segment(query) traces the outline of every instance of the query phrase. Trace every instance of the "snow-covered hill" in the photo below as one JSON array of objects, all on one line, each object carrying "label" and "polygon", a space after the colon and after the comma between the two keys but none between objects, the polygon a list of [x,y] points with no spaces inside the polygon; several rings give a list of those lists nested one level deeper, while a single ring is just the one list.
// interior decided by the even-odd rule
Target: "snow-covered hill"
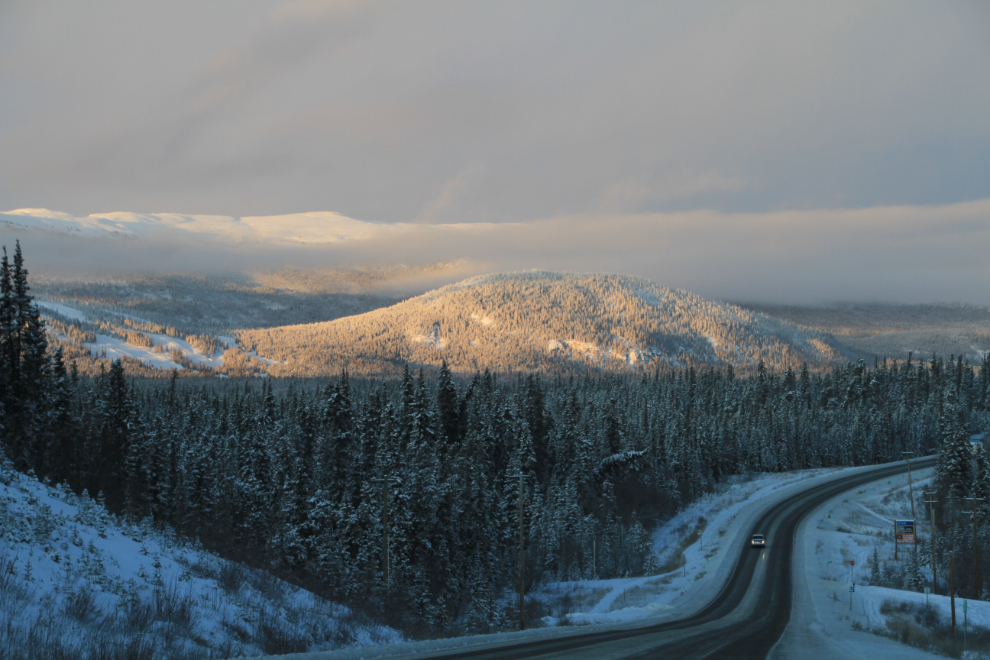
[{"label": "snow-covered hill", "polygon": [[17,209],[0,214],[0,226],[84,237],[117,237],[140,238],[155,234],[159,236],[196,235],[213,238],[229,244],[276,242],[303,244],[333,244],[347,241],[408,234],[425,231],[456,232],[484,232],[493,228],[507,226],[478,223],[431,225],[404,223],[385,223],[357,220],[332,212],[317,212],[267,216],[238,217],[213,215],[147,214],[116,212],[81,216],[45,209]]},{"label": "snow-covered hill", "polygon": [[401,642],[401,636],[391,629],[365,622],[345,607],[321,599],[261,572],[227,561],[150,526],[128,524],[109,514],[98,502],[60,487],[50,487],[15,471],[0,454],[0,656],[6,660],[26,658],[215,658],[330,649],[349,646]]},{"label": "snow-covered hill", "polygon": [[354,373],[388,373],[404,362],[437,365],[443,358],[457,371],[489,368],[502,372],[541,370],[551,373],[576,369],[651,370],[658,366],[719,365],[753,368],[761,361],[774,368],[798,367],[804,361],[818,368],[847,358],[830,335],[635,277],[605,274],[587,275],[535,271],[474,277],[380,310],[323,323],[244,331],[237,335],[241,346],[285,364],[271,373],[290,375],[331,375],[345,368]]}]

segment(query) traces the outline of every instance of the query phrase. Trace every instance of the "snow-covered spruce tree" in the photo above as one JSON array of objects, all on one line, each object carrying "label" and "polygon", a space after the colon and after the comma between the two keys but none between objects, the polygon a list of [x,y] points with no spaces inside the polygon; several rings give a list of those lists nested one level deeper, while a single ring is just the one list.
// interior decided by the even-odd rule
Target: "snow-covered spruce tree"
[{"label": "snow-covered spruce tree", "polygon": [[940,499],[945,498],[946,502],[952,497],[958,504],[961,498],[968,496],[973,485],[969,437],[963,421],[964,411],[958,404],[955,389],[950,387],[945,390],[943,406],[939,422],[941,442],[938,458],[936,477]]}]

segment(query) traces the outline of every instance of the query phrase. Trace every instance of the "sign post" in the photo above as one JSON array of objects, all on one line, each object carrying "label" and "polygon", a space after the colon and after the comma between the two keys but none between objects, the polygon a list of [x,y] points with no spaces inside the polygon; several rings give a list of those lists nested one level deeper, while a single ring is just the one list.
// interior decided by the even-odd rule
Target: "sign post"
[{"label": "sign post", "polygon": [[915,520],[895,520],[895,560],[897,557],[898,544],[915,545],[916,543]]},{"label": "sign post", "polygon": [[855,591],[855,583],[851,582],[849,587],[850,599],[850,614],[852,611],[852,604],[853,594]]},{"label": "sign post", "polygon": [[915,508],[913,496],[913,486],[911,474],[910,459],[914,452],[910,452],[902,451],[906,461],[908,470],[909,491],[909,495],[912,517],[915,518]]},{"label": "sign post", "polygon": [[937,573],[936,550],[936,537],[935,514],[934,506],[937,502],[932,492],[931,498],[924,501],[929,504],[931,519],[931,548],[932,570],[933,575],[932,584],[932,590],[937,594]]}]

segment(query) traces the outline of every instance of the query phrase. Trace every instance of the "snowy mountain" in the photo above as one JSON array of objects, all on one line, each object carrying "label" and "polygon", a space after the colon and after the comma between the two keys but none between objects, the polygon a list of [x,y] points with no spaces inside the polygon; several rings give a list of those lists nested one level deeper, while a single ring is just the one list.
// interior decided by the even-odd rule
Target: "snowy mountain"
[{"label": "snowy mountain", "polygon": [[184,658],[225,657],[294,652],[401,641],[401,636],[391,629],[362,622],[350,609],[324,600],[264,573],[222,559],[149,524],[131,525],[107,513],[101,504],[84,495],[80,498],[64,487],[50,487],[29,476],[14,471],[0,453],[0,656],[6,659],[74,657]]},{"label": "snowy mountain", "polygon": [[190,235],[213,238],[229,244],[275,242],[295,244],[332,244],[355,240],[400,236],[425,231],[454,232],[483,232],[492,228],[507,226],[481,223],[428,225],[407,223],[386,223],[357,220],[332,212],[319,212],[266,216],[239,217],[214,215],[148,214],[117,212],[80,216],[44,209],[18,209],[0,214],[0,227],[37,231],[91,238],[111,237],[140,238]]},{"label": "snowy mountain", "polygon": [[830,335],[635,277],[608,274],[584,275],[534,271],[475,277],[373,312],[323,323],[241,331],[237,337],[241,347],[284,364],[269,371],[274,375],[331,375],[346,367],[351,373],[391,373],[404,363],[438,365],[444,358],[453,370],[468,371],[488,368],[501,372],[540,370],[552,373],[590,369],[618,371],[652,370],[660,366],[715,365],[755,368],[761,359],[771,368],[796,367],[806,361],[815,368],[849,358]]}]

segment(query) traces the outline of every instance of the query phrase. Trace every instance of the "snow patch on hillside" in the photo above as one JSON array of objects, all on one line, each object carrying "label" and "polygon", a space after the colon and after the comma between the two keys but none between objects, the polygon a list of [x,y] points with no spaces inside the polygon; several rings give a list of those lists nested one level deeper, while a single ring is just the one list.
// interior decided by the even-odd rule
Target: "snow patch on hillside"
[{"label": "snow patch on hillside", "polygon": [[130,357],[140,361],[146,365],[162,369],[183,369],[181,365],[175,363],[167,353],[157,353],[151,348],[133,345],[117,338],[97,333],[95,344],[85,344],[95,356],[104,356],[108,359],[113,360],[123,357]]},{"label": "snow patch on hillside", "polygon": [[348,645],[394,643],[402,640],[396,631],[360,620],[353,612],[260,572],[226,561],[147,523],[136,525],[111,516],[98,502],[59,486],[50,488],[29,476],[14,472],[6,459],[0,458],[0,654],[7,660],[29,657],[161,657],[178,658],[227,657],[289,651],[326,650]]},{"label": "snow patch on hillside", "polygon": [[206,366],[213,368],[218,368],[223,366],[223,358],[222,351],[209,355],[195,348],[185,340],[163,335],[144,332],[144,335],[150,338],[166,352],[181,351],[184,357],[196,364]]},{"label": "snow patch on hillside", "polygon": [[57,314],[67,319],[79,321],[87,321],[86,315],[80,311],[57,303],[36,300],[35,303],[41,310],[48,310]]},{"label": "snow patch on hillside", "polygon": [[424,343],[432,346],[438,350],[442,350],[447,344],[441,336],[440,323],[435,323],[428,334],[411,334],[410,337],[411,341],[415,343]]},{"label": "snow patch on hillside", "polygon": [[[208,354],[194,347],[186,340],[165,335],[128,329],[150,338],[156,346],[152,348],[131,344],[121,339],[97,333],[95,343],[85,344],[93,354],[99,356],[104,355],[111,360],[126,356],[137,360],[148,366],[163,369],[183,369],[183,366],[173,360],[173,352],[178,351],[185,358],[197,365],[218,369],[224,365],[223,351],[219,351],[213,354]],[[84,312],[62,304],[45,301],[36,301],[40,309],[67,319],[84,322],[91,320]],[[236,338],[231,337],[218,337],[231,348],[237,348]],[[281,363],[263,358],[252,352],[245,352],[250,356],[263,361],[269,365]],[[120,313],[120,316],[137,321],[143,320]],[[60,340],[70,342],[68,338],[59,336]]]}]

